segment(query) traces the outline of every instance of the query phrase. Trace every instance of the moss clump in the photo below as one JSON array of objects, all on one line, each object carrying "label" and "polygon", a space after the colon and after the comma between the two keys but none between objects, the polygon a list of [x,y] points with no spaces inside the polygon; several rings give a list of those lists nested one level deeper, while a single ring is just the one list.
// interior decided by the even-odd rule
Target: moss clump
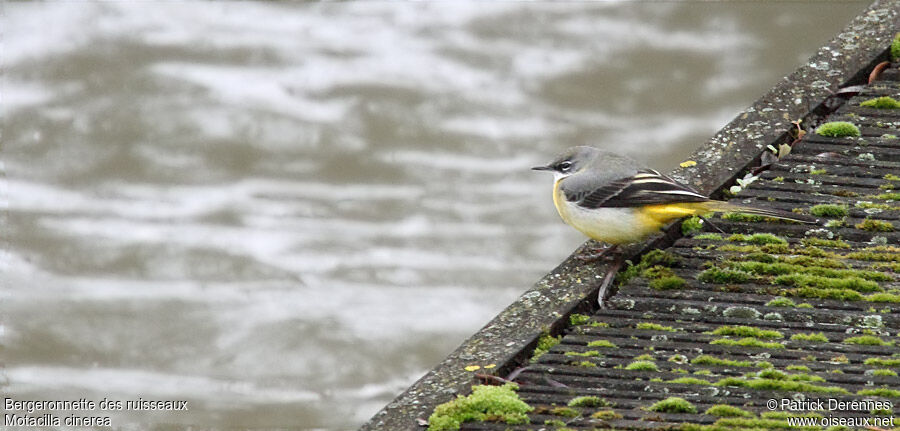
[{"label": "moss clump", "polygon": [[571,326],[577,326],[586,324],[590,322],[590,316],[585,315],[577,313],[570,314],[569,321]]},{"label": "moss clump", "polygon": [[691,364],[696,365],[728,366],[739,367],[750,367],[754,366],[754,363],[750,361],[741,361],[719,358],[709,355],[700,355],[691,360]]},{"label": "moss clump", "polygon": [[861,136],[859,128],[855,125],[853,123],[841,121],[835,122],[828,122],[821,125],[815,130],[815,133],[821,136],[832,137],[857,137]]},{"label": "moss clump", "polygon": [[594,347],[613,348],[617,348],[617,346],[613,343],[609,341],[604,339],[605,340],[596,340],[592,341],[587,344],[588,347]]},{"label": "moss clump", "polygon": [[900,367],[900,359],[895,359],[873,358],[869,358],[864,361],[865,366],[866,365],[897,368]]},{"label": "moss clump", "polygon": [[832,394],[848,394],[849,392],[841,387],[816,385],[800,381],[758,378],[750,379],[734,377],[727,377],[716,382],[715,386],[731,386],[744,387],[759,390],[790,391],[791,392],[810,392]]},{"label": "moss clump", "polygon": [[549,425],[557,427],[565,427],[566,423],[564,421],[557,419],[553,419],[551,420],[549,419],[544,421],[544,425]]},{"label": "moss clump", "polygon": [[556,416],[566,417],[573,418],[578,416],[581,414],[577,410],[567,407],[558,407],[551,409],[549,413]]},{"label": "moss clump", "polygon": [[795,273],[791,274],[780,275],[775,278],[774,282],[781,285],[799,287],[812,287],[826,289],[848,289],[859,292],[873,292],[881,289],[878,283],[855,276],[848,276],[845,278],[831,278],[819,275],[814,275],[802,273]]},{"label": "moss clump", "polygon": [[870,247],[845,255],[846,258],[852,259],[872,261],[891,262],[900,262],[900,247],[888,246],[880,246],[876,247]]},{"label": "moss clump", "polygon": [[885,221],[867,218],[854,226],[858,229],[875,232],[891,232],[895,230],[895,229],[892,223]]},{"label": "moss clump", "polygon": [[788,298],[784,297],[778,297],[767,302],[765,305],[771,307],[797,307],[794,301]]},{"label": "moss clump", "polygon": [[745,242],[758,245],[771,244],[787,244],[786,240],[780,237],[771,234],[763,233],[758,233],[751,235],[735,234],[728,237],[727,240],[734,242]]},{"label": "moss clump", "polygon": [[571,364],[571,365],[583,367],[594,367],[598,366],[594,363],[590,361],[581,361],[579,362],[575,362]]},{"label": "moss clump", "polygon": [[795,334],[791,336],[791,340],[799,341],[822,342],[829,342],[829,339],[821,332],[817,333],[801,334]]},{"label": "moss clump", "polygon": [[592,357],[598,357],[603,356],[596,350],[587,350],[589,351],[582,352],[568,351],[564,353],[564,355],[569,356]]},{"label": "moss clump", "polygon": [[786,367],[787,370],[796,371],[802,371],[809,372],[811,371],[809,367],[802,365],[790,365]]},{"label": "moss clump", "polygon": [[900,398],[900,390],[896,390],[887,388],[877,388],[875,389],[864,389],[857,392],[858,395],[871,396],[876,396],[890,398]]},{"label": "moss clump", "polygon": [[852,246],[840,239],[832,240],[812,237],[801,240],[801,243],[806,246],[811,246],[824,247],[835,248],[848,249]]},{"label": "moss clump", "polygon": [[720,234],[714,233],[702,233],[704,234],[699,234],[694,236],[693,238],[699,240],[712,240],[717,241],[722,240],[722,236]]},{"label": "moss clump", "polygon": [[668,326],[664,326],[656,323],[643,322],[636,324],[636,329],[643,330],[651,330],[673,332],[677,331],[672,327]]},{"label": "moss clump", "polygon": [[637,361],[644,360],[655,361],[655,357],[649,354],[643,354],[634,358],[634,360],[639,360]]},{"label": "moss clump", "polygon": [[692,377],[682,377],[670,380],[667,383],[689,384],[698,385],[710,385],[709,381]]},{"label": "moss clump", "polygon": [[639,371],[658,371],[658,367],[654,362],[650,361],[642,360],[632,362],[625,367],[626,370]]},{"label": "moss clump", "polygon": [[528,422],[527,414],[535,409],[523,402],[516,392],[518,386],[514,384],[507,384],[502,386],[491,386],[483,385],[473,386],[473,393],[467,396],[459,396],[454,400],[437,406],[429,419],[428,431],[458,430],[463,422],[480,422],[489,421],[504,422],[508,424],[523,424]]},{"label": "moss clump", "polygon": [[825,204],[820,204],[814,206],[810,208],[810,214],[821,217],[846,217],[849,213],[847,207],[843,205]]},{"label": "moss clump", "polygon": [[710,344],[717,345],[753,347],[772,349],[782,349],[786,348],[782,344],[774,342],[765,342],[753,337],[748,337],[737,340],[729,339],[717,339],[710,342]]},{"label": "moss clump", "polygon": [[656,290],[673,290],[682,289],[687,286],[686,281],[682,278],[674,275],[665,277],[654,279],[649,282],[649,287]]},{"label": "moss clump", "polygon": [[870,345],[879,346],[890,345],[893,343],[886,342],[880,338],[876,336],[868,335],[864,335],[860,336],[852,337],[842,340],[844,344]]},{"label": "moss clump", "polygon": [[891,293],[880,292],[869,295],[864,298],[865,300],[870,302],[891,303],[900,303],[900,295]]},{"label": "moss clump", "polygon": [[610,405],[608,401],[597,396],[578,396],[569,401],[567,405],[570,407],[606,407]]},{"label": "moss clump", "polygon": [[751,275],[743,271],[731,270],[714,267],[703,271],[698,276],[698,280],[702,282],[720,284],[727,284],[744,283],[748,281],[752,278]]},{"label": "moss clump", "polygon": [[549,351],[553,347],[559,344],[561,340],[561,336],[553,337],[547,332],[545,332],[539,337],[538,342],[532,357],[530,361],[534,362],[541,356]]},{"label": "moss clump", "polygon": [[694,232],[701,231],[703,228],[703,224],[701,219],[697,216],[693,216],[684,220],[681,225],[681,230],[683,235],[687,236]]},{"label": "moss clump", "polygon": [[864,300],[864,297],[857,291],[849,289],[835,289],[825,288],[803,287],[789,290],[786,294],[799,297],[811,298],[828,299],[843,301],[859,301]]},{"label": "moss clump", "polygon": [[722,404],[717,404],[707,409],[704,413],[708,415],[720,417],[753,417],[754,414],[748,411],[733,406]]},{"label": "moss clump", "polygon": [[599,410],[591,415],[591,418],[599,419],[604,420],[608,420],[622,418],[622,415],[618,414],[612,410]]},{"label": "moss clump", "polygon": [[883,179],[890,181],[900,181],[900,176],[893,174],[889,174],[891,173],[884,175]]},{"label": "moss clump", "polygon": [[777,331],[771,330],[765,330],[748,326],[739,325],[737,326],[722,326],[713,331],[712,334],[717,335],[751,337],[766,339],[778,339],[783,338],[783,334]]},{"label": "moss clump", "polygon": [[682,398],[678,397],[670,397],[653,404],[649,409],[651,411],[666,413],[697,413],[697,409],[693,404]]},{"label": "moss clump", "polygon": [[898,376],[898,373],[892,370],[888,369],[874,369],[876,370],[872,370],[872,375],[875,376],[891,376],[895,377]]},{"label": "moss clump", "polygon": [[860,106],[864,107],[868,107],[878,109],[900,109],[900,102],[888,96],[874,98],[861,102]]},{"label": "moss clump", "polygon": [[725,213],[721,215],[721,218],[729,221],[738,222],[760,222],[766,219],[765,217],[757,215],[747,214],[736,212],[730,213]]},{"label": "moss clump", "polygon": [[891,57],[893,61],[900,60],[900,33],[898,33],[893,40],[890,47]]},{"label": "moss clump", "polygon": [[654,249],[644,255],[641,260],[641,265],[647,268],[656,265],[667,266],[665,267],[677,266],[680,262],[680,258],[676,255],[672,253],[658,249]]}]

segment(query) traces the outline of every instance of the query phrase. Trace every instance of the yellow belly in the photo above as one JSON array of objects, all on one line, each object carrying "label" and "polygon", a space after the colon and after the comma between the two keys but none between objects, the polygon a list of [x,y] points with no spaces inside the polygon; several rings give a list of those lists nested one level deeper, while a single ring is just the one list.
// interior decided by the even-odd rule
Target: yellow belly
[{"label": "yellow belly", "polygon": [[679,218],[703,212],[700,205],[690,204],[676,204],[654,205],[637,208],[620,207],[587,209],[567,201],[557,182],[554,186],[553,200],[559,214],[565,222],[592,239],[616,245],[638,242],[653,234],[668,223]]}]

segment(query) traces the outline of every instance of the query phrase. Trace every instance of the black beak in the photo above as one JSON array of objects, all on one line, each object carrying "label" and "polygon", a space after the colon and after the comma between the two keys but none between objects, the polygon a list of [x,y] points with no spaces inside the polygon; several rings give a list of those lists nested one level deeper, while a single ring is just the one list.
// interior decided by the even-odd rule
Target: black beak
[{"label": "black beak", "polygon": [[554,170],[553,167],[549,166],[537,166],[531,168],[532,170],[541,171],[550,171]]}]

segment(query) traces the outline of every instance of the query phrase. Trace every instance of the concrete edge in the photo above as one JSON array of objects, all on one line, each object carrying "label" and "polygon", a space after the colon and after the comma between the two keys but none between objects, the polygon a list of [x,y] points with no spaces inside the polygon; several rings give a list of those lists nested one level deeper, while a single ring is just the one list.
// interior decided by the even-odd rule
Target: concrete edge
[{"label": "concrete edge", "polygon": [[[677,169],[671,175],[707,194],[711,194],[729,184],[757,159],[767,145],[784,140],[793,120],[810,117],[833,92],[849,84],[863,83],[872,67],[886,57],[891,40],[900,29],[900,0],[877,0],[797,70],[777,83],[770,91],[741,113],[688,158],[697,162],[697,166]],[[594,264],[586,265],[576,259],[577,250],[430,371],[366,422],[359,430],[420,430],[417,419],[427,419],[436,405],[450,400],[458,394],[465,394],[476,381],[466,366],[496,364],[495,368],[478,371],[502,376],[527,359],[543,331],[558,332],[565,328],[570,313],[595,309],[598,287],[608,267]],[[675,234],[671,228],[666,235],[658,236],[628,250],[635,253],[670,242]]]}]

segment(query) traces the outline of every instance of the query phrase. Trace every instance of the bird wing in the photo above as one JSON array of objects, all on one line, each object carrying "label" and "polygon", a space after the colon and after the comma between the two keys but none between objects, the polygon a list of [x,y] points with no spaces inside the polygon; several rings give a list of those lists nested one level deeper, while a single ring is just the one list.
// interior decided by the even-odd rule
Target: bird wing
[{"label": "bird wing", "polygon": [[710,199],[700,194],[691,188],[672,179],[652,169],[638,170],[635,175],[611,181],[598,187],[574,192],[565,192],[566,199],[584,208],[591,209],[605,207],[631,207],[660,204],[694,202],[704,202]]}]

